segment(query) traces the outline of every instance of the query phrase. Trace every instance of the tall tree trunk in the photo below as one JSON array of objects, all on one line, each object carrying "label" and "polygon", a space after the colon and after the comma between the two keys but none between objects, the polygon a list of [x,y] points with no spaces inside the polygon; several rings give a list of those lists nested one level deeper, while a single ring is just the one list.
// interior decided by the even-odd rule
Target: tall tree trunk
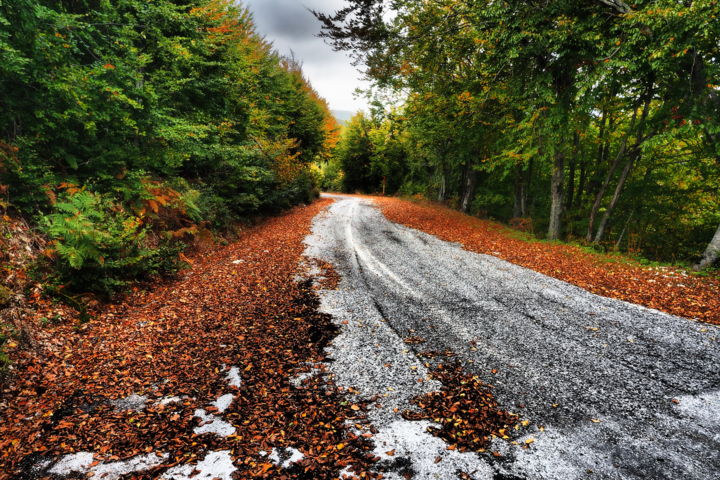
[{"label": "tall tree trunk", "polygon": [[575,196],[574,206],[577,210],[582,205],[583,197],[585,193],[585,190],[587,178],[587,161],[581,154],[580,163],[580,173],[577,192]]},{"label": "tall tree trunk", "polygon": [[526,196],[525,173],[523,167],[520,165],[516,165],[515,169],[514,190],[514,195],[513,218],[520,218],[525,216],[526,204]]},{"label": "tall tree trunk", "polygon": [[[596,217],[602,203],[603,198],[613,176],[623,156],[625,155],[627,147],[627,142],[630,132],[634,126],[637,114],[637,109],[635,109],[633,115],[630,126],[623,137],[622,143],[606,175],[600,188],[595,195],[595,199],[590,211],[586,236],[586,241],[590,243],[593,239],[594,228]],[[602,151],[600,155],[604,155]]]},{"label": "tall tree trunk", "polygon": [[573,153],[570,162],[567,186],[566,205],[565,209],[568,211],[572,208],[575,192],[575,183],[576,169],[579,152],[579,135],[576,131],[573,136]]},{"label": "tall tree trunk", "polygon": [[470,207],[470,204],[474,195],[477,178],[477,173],[472,162],[468,161],[466,165],[463,190],[460,208],[463,213],[467,213]]},{"label": "tall tree trunk", "polygon": [[439,202],[443,202],[446,200],[447,184],[447,178],[446,167],[443,159],[443,163],[439,167],[440,181],[437,200]]},{"label": "tall tree trunk", "polygon": [[559,239],[561,234],[561,222],[563,210],[563,194],[564,178],[565,156],[564,152],[559,151],[554,154],[554,163],[551,184],[551,202],[550,221],[548,229],[548,239],[553,240]]},{"label": "tall tree trunk", "polygon": [[438,202],[444,202],[446,198],[446,177],[444,172],[441,173],[440,185],[437,198]]},{"label": "tall tree trunk", "polygon": [[532,184],[534,165],[534,160],[531,158],[528,163],[525,175],[525,180],[523,183],[523,189],[521,199],[521,211],[522,217],[530,217],[530,209],[532,201],[531,193],[532,191]]},{"label": "tall tree trunk", "polygon": [[694,270],[700,270],[712,265],[716,262],[720,253],[720,226],[719,226],[710,242],[707,247],[700,262],[694,266]]},{"label": "tall tree trunk", "polygon": [[629,156],[622,172],[611,201],[606,210],[601,221],[596,235],[594,239],[594,243],[600,243],[604,237],[609,220],[617,203],[634,164],[636,156],[640,153],[634,153]]},{"label": "tall tree trunk", "polygon": [[519,218],[522,216],[521,207],[522,190],[523,190],[522,180],[519,172],[516,171],[515,179],[514,184],[514,197],[513,214],[513,218]]}]

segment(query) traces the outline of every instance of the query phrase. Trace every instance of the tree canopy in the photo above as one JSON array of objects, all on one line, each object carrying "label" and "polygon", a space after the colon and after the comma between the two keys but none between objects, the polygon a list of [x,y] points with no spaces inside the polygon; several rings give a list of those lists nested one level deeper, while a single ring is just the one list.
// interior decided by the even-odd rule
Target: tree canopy
[{"label": "tree canopy", "polygon": [[[662,259],[689,260],[698,258],[720,223],[720,26],[718,1],[644,0],[630,4],[619,0],[549,1],[434,0],[419,2],[403,0],[350,0],[347,7],[332,15],[316,14],[324,26],[324,36],[338,49],[350,51],[378,88],[399,93],[406,99],[401,109],[375,119],[379,128],[399,129],[405,154],[392,182],[404,193],[418,193],[452,203],[465,211],[517,222],[551,238],[575,238],[609,248],[618,248]],[[368,191],[382,189],[378,181]]]},{"label": "tree canopy", "polygon": [[[225,228],[238,219],[308,201],[318,192],[311,163],[326,155],[335,141],[337,126],[326,104],[305,80],[298,62],[280,57],[256,31],[249,11],[232,0],[1,0],[0,5],[0,179],[7,204],[22,214],[34,218],[55,243],[48,255],[55,257],[77,288],[96,288],[95,278],[113,277],[100,289],[112,289],[112,281],[142,273],[162,251],[204,229]],[[101,231],[112,232],[112,238],[96,234]]]}]

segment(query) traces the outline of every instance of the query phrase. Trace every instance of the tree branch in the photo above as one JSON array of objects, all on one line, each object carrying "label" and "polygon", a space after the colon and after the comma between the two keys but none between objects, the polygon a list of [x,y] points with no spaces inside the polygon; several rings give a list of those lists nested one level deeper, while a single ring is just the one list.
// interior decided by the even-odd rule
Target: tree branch
[{"label": "tree branch", "polygon": [[602,3],[611,7],[623,14],[629,13],[632,9],[622,0],[597,0]]}]

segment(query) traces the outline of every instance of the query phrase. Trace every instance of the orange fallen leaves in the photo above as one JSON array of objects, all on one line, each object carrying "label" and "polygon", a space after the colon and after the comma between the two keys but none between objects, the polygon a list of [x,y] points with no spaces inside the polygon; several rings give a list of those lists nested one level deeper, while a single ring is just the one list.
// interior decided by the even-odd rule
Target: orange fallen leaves
[{"label": "orange fallen leaves", "polygon": [[[303,381],[302,389],[293,387],[288,380],[325,361],[324,346],[336,332],[329,316],[316,312],[319,302],[310,284],[297,284],[298,267],[313,217],[332,201],[321,200],[307,207],[299,207],[246,230],[235,243],[192,256],[192,267],[177,279],[128,292],[127,297],[98,311],[94,319],[83,325],[49,325],[47,339],[39,352],[13,351],[15,374],[0,390],[0,477],[30,470],[34,460],[83,451],[95,452],[97,462],[128,458],[146,451],[169,454],[166,464],[132,478],[157,478],[172,465],[197,463],[210,450],[232,450],[239,478],[330,478],[349,464],[366,478],[375,478],[368,470],[374,459],[367,437],[353,435],[349,421],[365,421],[360,407],[352,408],[345,395],[322,375],[315,375]],[[222,415],[237,431],[225,439],[212,434],[194,435],[193,430],[199,423],[194,410],[214,411],[213,402],[226,393],[233,393],[234,400]],[[295,470],[284,470],[264,460],[258,452],[292,446],[306,454]],[[110,401],[135,394],[148,397],[142,410],[117,410]],[[230,365],[240,369],[241,387],[229,387],[225,376]],[[174,397],[178,401],[160,403]]]}]

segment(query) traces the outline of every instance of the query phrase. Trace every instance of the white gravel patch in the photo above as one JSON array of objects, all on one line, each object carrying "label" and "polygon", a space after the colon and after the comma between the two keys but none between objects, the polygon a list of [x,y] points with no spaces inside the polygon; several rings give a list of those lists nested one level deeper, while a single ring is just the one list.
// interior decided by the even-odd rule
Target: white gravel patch
[{"label": "white gravel patch", "polygon": [[212,480],[216,479],[225,480],[232,480],[232,474],[238,469],[233,465],[232,456],[230,451],[209,452],[206,457],[195,465],[183,465],[174,467],[163,474],[162,479],[169,480]]},{"label": "white gravel patch", "polygon": [[109,402],[119,411],[126,411],[130,410],[135,411],[141,411],[145,409],[148,401],[148,397],[141,395],[134,394],[125,398],[113,400]]},{"label": "white gravel patch", "polygon": [[684,395],[677,398],[678,403],[674,408],[684,416],[696,419],[702,421],[706,426],[716,428],[720,436],[720,390],[717,391],[707,392],[697,395]]},{"label": "white gravel patch", "polygon": [[159,404],[165,406],[174,403],[180,403],[183,399],[183,398],[176,396],[170,396],[172,397],[167,397],[160,399]]},{"label": "white gravel patch", "polygon": [[281,468],[286,469],[296,463],[301,461],[306,457],[300,451],[292,447],[282,448],[273,448],[267,458],[275,465]]},{"label": "white gravel patch", "polygon": [[235,427],[218,416],[208,413],[203,409],[197,409],[194,413],[195,417],[200,418],[202,424],[194,429],[194,433],[199,434],[212,433],[222,437],[227,437],[234,434],[236,431]]},{"label": "white gravel patch", "polygon": [[73,473],[84,473],[89,471],[89,466],[94,460],[94,455],[90,452],[80,452],[72,454],[66,455],[62,457],[50,468],[49,473],[62,476],[67,476]]},{"label": "white gravel patch", "polygon": [[73,454],[64,456],[53,465],[48,471],[51,474],[64,477],[65,476],[81,474],[84,475],[93,474],[93,479],[104,480],[116,480],[126,475],[133,473],[139,473],[160,465],[170,457],[166,454],[160,456],[153,454],[138,456],[122,461],[103,463],[90,467],[94,460],[93,454],[89,452],[80,452]]},{"label": "white gravel patch", "polygon": [[[380,429],[374,438],[375,444],[374,454],[382,458],[381,462],[391,462],[397,458],[409,459],[413,465],[414,478],[423,479],[439,479],[448,478],[449,471],[460,471],[470,475],[474,479],[493,479],[494,469],[482,462],[478,461],[478,457],[473,453],[462,453],[455,450],[451,451],[447,450],[447,444],[442,440],[428,433],[427,429],[438,425],[428,421],[415,421],[411,422],[402,420],[394,422]],[[405,480],[400,473],[392,473],[384,478],[390,479]]]},{"label": "white gravel patch", "polygon": [[239,388],[242,384],[242,380],[240,374],[240,370],[237,366],[232,366],[226,375],[226,378],[230,386]]},{"label": "white gravel patch", "polygon": [[232,403],[234,399],[234,395],[230,394],[225,394],[217,399],[212,405],[217,408],[219,413],[223,413],[229,408]]}]

